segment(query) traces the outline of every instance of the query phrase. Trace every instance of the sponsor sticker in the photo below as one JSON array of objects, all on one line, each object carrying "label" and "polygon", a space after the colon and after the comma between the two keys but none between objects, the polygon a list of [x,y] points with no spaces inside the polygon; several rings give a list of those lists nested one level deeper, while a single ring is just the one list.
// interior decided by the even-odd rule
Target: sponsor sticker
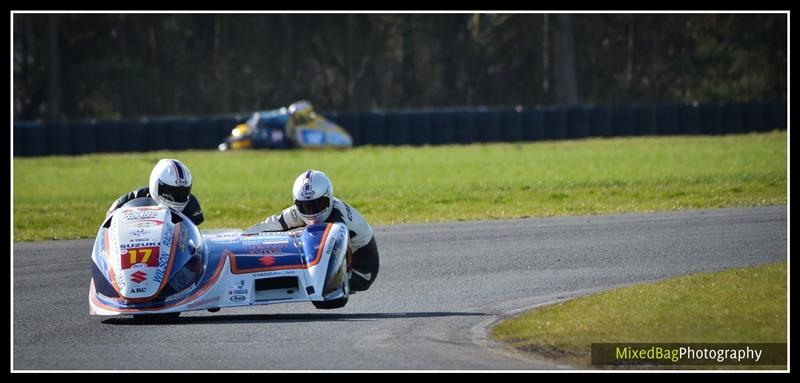
[{"label": "sponsor sticker", "polygon": [[116,273],[114,274],[115,278],[115,281],[117,285],[120,290],[124,290],[126,288],[127,284],[124,277],[121,273]]},{"label": "sponsor sticker", "polygon": [[156,282],[161,283],[161,282],[165,276],[167,265],[169,261],[170,253],[174,235],[173,231],[175,225],[171,225],[173,226],[168,227],[164,234],[162,242],[161,252],[158,261],[158,268],[152,279]]},{"label": "sponsor sticker", "polygon": [[179,247],[181,252],[185,252],[187,242],[189,237],[188,236],[188,226],[186,225],[181,225],[181,232],[179,242]]},{"label": "sponsor sticker", "polygon": [[171,302],[183,298],[193,291],[193,290],[196,286],[196,284],[194,283],[182,291],[172,295],[168,296],[165,298],[165,302]]},{"label": "sponsor sticker", "polygon": [[141,208],[140,210],[123,212],[123,216],[126,221],[152,220],[160,216],[162,208],[156,208],[156,210]]},{"label": "sponsor sticker", "polygon": [[281,243],[246,243],[241,246],[251,254],[272,254],[281,253],[282,251],[288,244],[289,243],[285,242]]},{"label": "sponsor sticker", "polygon": [[245,282],[244,280],[240,280],[236,285],[230,287],[228,291],[228,295],[248,295],[248,289],[244,288]]},{"label": "sponsor sticker", "polygon": [[243,295],[234,295],[229,298],[230,302],[234,303],[238,303],[245,302],[247,299],[247,297]]},{"label": "sponsor sticker", "polygon": [[127,249],[143,247],[155,247],[159,246],[159,242],[134,242],[136,243],[122,244],[120,245],[120,249],[121,251]]},{"label": "sponsor sticker", "polygon": [[163,246],[167,248],[167,252],[171,248],[174,237],[174,225],[170,224],[166,229],[162,238],[162,242]]},{"label": "sponsor sticker", "polygon": [[294,275],[298,272],[295,270],[281,270],[277,271],[260,272],[252,274],[254,278],[271,277],[271,276],[282,275]]},{"label": "sponsor sticker", "polygon": [[147,219],[149,220],[144,220],[138,221],[132,224],[134,227],[141,228],[149,228],[158,226],[163,224],[164,222],[160,220],[152,219]]},{"label": "sponsor sticker", "polygon": [[219,296],[212,296],[214,297],[209,297],[196,302],[191,303],[187,305],[187,309],[188,307],[189,309],[205,305],[219,300]]}]

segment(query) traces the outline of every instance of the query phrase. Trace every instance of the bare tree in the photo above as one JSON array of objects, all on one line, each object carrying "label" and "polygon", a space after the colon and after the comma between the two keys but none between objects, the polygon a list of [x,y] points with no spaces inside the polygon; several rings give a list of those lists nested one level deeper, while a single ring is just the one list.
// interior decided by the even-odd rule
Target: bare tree
[{"label": "bare tree", "polygon": [[578,103],[577,82],[575,64],[575,51],[573,17],[569,14],[559,14],[556,18],[558,24],[557,28],[556,41],[557,41],[555,59],[556,81],[555,86],[556,100],[559,104],[574,105]]},{"label": "bare tree", "polygon": [[60,81],[60,62],[59,39],[59,24],[57,15],[50,15],[48,18],[48,53],[47,57],[48,67],[48,81],[47,122],[58,122],[60,118],[61,85]]}]

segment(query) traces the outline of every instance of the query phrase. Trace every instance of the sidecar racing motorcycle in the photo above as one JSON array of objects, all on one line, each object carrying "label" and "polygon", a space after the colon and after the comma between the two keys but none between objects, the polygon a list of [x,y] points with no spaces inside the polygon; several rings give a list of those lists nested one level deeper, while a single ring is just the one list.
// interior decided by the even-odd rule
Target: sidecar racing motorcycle
[{"label": "sidecar racing motorcycle", "polygon": [[140,319],[157,317],[176,318],[182,312],[196,310],[216,311],[220,308],[310,301],[317,309],[333,309],[345,306],[349,296],[350,259],[349,234],[345,224],[327,223],[308,226],[301,231],[269,233],[246,235],[239,231],[202,234],[189,218],[181,213],[159,205],[151,198],[139,198],[130,201],[106,218],[98,231],[92,251],[92,276],[89,291],[90,314],[103,316],[130,315]]}]

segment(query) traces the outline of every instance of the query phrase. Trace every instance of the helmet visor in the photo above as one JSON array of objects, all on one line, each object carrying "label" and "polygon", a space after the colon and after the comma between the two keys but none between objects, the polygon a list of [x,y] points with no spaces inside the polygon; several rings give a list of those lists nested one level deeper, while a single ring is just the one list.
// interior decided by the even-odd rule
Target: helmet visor
[{"label": "helmet visor", "polygon": [[169,185],[159,182],[158,189],[158,195],[167,200],[179,203],[183,203],[187,202],[190,194],[191,188],[190,186],[173,186]]},{"label": "helmet visor", "polygon": [[306,215],[314,215],[319,213],[323,211],[328,208],[330,204],[330,199],[326,196],[322,197],[314,200],[306,201],[295,200],[295,205],[300,213]]}]

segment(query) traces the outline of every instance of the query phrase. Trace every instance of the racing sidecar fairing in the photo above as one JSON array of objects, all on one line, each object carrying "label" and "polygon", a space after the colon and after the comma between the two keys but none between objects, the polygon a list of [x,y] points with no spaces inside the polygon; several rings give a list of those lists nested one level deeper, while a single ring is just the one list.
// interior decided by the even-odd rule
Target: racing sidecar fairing
[{"label": "racing sidecar fairing", "polygon": [[131,201],[108,217],[98,231],[92,254],[92,275],[89,297],[91,315],[129,315],[178,313],[186,311],[290,302],[312,301],[317,308],[337,308],[346,305],[350,293],[349,286],[350,269],[349,234],[345,225],[338,223],[312,225],[301,231],[243,235],[240,231],[202,235],[194,224],[183,214],[158,205],[151,198],[139,198]]},{"label": "racing sidecar fairing", "polygon": [[342,127],[318,114],[313,118],[301,124],[290,124],[287,109],[282,108],[274,110],[255,112],[245,123],[236,125],[224,142],[218,146],[220,151],[256,148],[280,149],[293,147],[298,148],[349,148],[353,146],[353,140],[349,133]]}]

